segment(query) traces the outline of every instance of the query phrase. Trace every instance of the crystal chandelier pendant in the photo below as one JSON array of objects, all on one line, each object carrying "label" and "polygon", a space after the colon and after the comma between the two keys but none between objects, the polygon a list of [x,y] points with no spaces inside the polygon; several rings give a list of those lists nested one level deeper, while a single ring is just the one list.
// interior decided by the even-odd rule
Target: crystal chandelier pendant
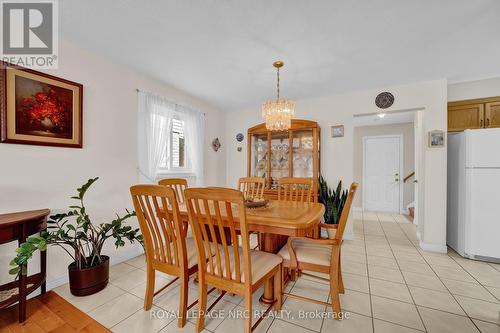
[{"label": "crystal chandelier pendant", "polygon": [[284,131],[288,130],[291,126],[291,121],[294,117],[294,110],[295,104],[292,100],[280,99],[279,92],[279,81],[280,83],[279,70],[285,64],[281,61],[277,61],[272,64],[277,70],[277,99],[264,102],[262,106],[262,116],[265,121],[267,129],[273,131]]}]

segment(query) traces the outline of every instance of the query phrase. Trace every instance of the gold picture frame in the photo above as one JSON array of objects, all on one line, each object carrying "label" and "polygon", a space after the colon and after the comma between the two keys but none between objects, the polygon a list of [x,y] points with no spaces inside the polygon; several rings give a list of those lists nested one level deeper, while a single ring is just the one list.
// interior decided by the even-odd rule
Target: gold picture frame
[{"label": "gold picture frame", "polygon": [[2,62],[0,74],[0,142],[7,143],[82,148],[83,138],[83,116],[83,85],[78,83],[36,71],[12,65]]}]

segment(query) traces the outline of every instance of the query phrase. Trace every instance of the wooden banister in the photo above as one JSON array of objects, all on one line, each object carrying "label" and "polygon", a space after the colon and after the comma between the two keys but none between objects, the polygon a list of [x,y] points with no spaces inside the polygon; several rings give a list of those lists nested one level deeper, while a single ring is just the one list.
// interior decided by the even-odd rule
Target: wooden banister
[{"label": "wooden banister", "polygon": [[403,182],[406,183],[409,179],[415,175],[415,172],[413,172],[409,174],[405,177],[404,178]]}]

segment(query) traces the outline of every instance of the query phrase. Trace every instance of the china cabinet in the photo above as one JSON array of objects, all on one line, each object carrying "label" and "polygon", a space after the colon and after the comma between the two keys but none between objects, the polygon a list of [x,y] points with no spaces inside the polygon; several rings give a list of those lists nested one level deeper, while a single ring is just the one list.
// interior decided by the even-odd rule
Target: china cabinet
[{"label": "china cabinet", "polygon": [[[292,121],[291,128],[287,131],[268,131],[264,123],[260,124],[248,129],[248,147],[247,176],[256,177],[261,177],[266,179],[266,187],[264,192],[264,196],[269,199],[277,199],[277,189],[278,179],[285,177],[303,177],[317,179],[319,174],[320,156],[320,127],[316,122],[312,121],[296,119]],[[314,200],[317,201],[317,181],[314,181],[314,187],[313,192]]]}]

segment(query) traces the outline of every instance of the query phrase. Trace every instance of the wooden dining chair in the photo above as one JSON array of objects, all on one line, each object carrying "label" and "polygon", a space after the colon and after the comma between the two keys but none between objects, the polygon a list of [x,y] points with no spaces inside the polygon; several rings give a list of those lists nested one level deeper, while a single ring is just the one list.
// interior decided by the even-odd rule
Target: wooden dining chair
[{"label": "wooden dining chair", "polygon": [[162,186],[166,186],[172,188],[175,192],[178,203],[181,204],[185,202],[184,192],[187,187],[188,187],[187,180],[183,178],[164,178],[166,179],[162,179],[157,183]]},{"label": "wooden dining chair", "polygon": [[[270,311],[273,306],[278,311],[281,307],[281,286],[282,282],[281,273],[281,257],[274,254],[251,250],[249,242],[249,232],[246,217],[246,211],[242,192],[234,189],[216,188],[193,188],[185,190],[189,219],[196,242],[199,266],[198,278],[199,288],[199,311],[196,326],[196,331],[201,332],[204,326],[205,314],[223,297],[226,292],[243,296],[248,316],[245,317],[244,328],[245,333],[251,333],[265,316],[261,316],[252,327],[252,294],[265,284],[268,280],[273,279],[276,298],[275,302],[269,306],[266,312]],[[222,291],[217,300],[207,309],[207,285],[211,285]],[[237,246],[237,230],[239,230],[242,237],[242,247]],[[212,240],[218,240],[218,246],[210,246]]]},{"label": "wooden dining chair", "polygon": [[278,200],[284,201],[305,202],[312,202],[313,178],[289,178],[282,178],[278,180]]},{"label": "wooden dining chair", "polygon": [[[180,278],[180,296],[178,326],[185,327],[187,310],[196,304],[187,305],[188,297],[188,287],[189,277],[198,271],[198,263],[194,238],[186,238],[185,229],[182,228],[175,191],[169,187],[157,185],[135,185],[130,188],[132,199],[144,240],[147,264],[147,279],[144,303],[144,309],[149,310],[152,305],[153,297],[170,286]],[[159,271],[177,277],[155,293],[155,271]]]},{"label": "wooden dining chair", "polygon": [[[265,182],[265,178],[257,177],[243,177],[239,178],[238,185],[238,189],[243,193],[244,199],[254,198],[263,199],[264,197]],[[257,245],[252,248],[254,249],[261,249],[262,240],[259,232],[253,232],[257,237]]]},{"label": "wooden dining chair", "polygon": [[243,177],[239,178],[238,185],[238,189],[242,192],[245,199],[250,198],[256,198],[260,199],[264,198],[265,178],[255,177]]},{"label": "wooden dining chair", "polygon": [[289,293],[285,293],[285,295],[295,298],[312,302],[332,307],[337,319],[341,319],[341,311],[339,293],[344,293],[341,268],[341,247],[344,232],[350,211],[352,202],[358,186],[358,183],[352,183],[338,223],[337,225],[331,225],[321,224],[325,227],[336,229],[335,236],[333,239],[317,239],[306,237],[290,237],[286,245],[277,253],[283,257],[283,268],[291,270],[303,270],[322,273],[329,274],[329,279],[324,278],[303,272],[301,274],[328,281],[330,285],[331,303],[327,303],[322,301],[301,296]]}]

